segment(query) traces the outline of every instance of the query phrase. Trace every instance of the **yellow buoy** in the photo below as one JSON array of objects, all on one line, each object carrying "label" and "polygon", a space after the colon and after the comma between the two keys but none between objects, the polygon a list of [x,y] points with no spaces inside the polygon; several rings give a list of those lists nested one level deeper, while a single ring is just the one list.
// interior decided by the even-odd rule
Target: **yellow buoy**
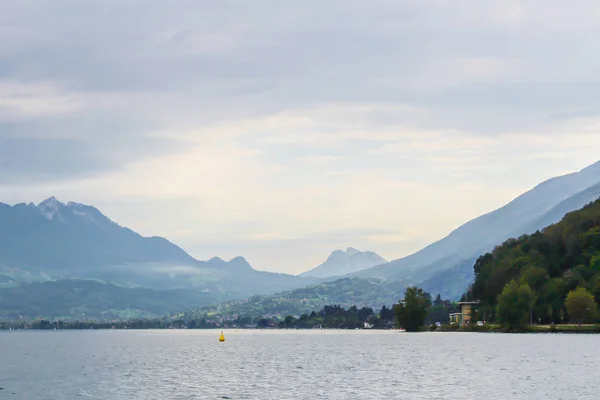
[{"label": "yellow buoy", "polygon": [[224,342],[225,340],[224,334],[222,331],[221,334],[219,338],[219,340],[220,342]]}]

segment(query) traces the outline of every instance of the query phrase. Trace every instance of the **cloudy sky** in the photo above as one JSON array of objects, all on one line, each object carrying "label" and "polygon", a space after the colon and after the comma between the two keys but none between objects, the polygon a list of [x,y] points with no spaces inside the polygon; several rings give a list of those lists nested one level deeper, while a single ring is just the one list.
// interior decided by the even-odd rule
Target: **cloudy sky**
[{"label": "cloudy sky", "polygon": [[500,206],[549,177],[578,170],[600,159],[600,4],[595,1],[360,1],[356,0],[248,1],[31,1],[4,1],[0,6],[0,202],[38,202],[49,196],[95,205],[114,220],[141,233],[168,237],[198,258],[245,256],[257,269],[299,273],[323,261],[332,250],[349,246],[376,251],[388,259],[400,258],[445,235],[460,224]]}]

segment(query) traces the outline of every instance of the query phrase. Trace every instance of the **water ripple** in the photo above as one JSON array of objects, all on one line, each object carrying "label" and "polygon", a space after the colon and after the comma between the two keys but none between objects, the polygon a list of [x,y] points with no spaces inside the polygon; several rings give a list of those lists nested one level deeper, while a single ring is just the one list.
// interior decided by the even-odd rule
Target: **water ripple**
[{"label": "water ripple", "polygon": [[393,398],[420,399],[596,399],[600,387],[599,354],[594,351],[600,337],[592,335],[502,335],[441,333],[405,334],[388,331],[226,331],[227,342],[217,342],[218,331],[96,331],[12,332],[0,333],[0,387],[0,398],[28,398],[62,400],[85,399],[308,399],[370,399]]}]

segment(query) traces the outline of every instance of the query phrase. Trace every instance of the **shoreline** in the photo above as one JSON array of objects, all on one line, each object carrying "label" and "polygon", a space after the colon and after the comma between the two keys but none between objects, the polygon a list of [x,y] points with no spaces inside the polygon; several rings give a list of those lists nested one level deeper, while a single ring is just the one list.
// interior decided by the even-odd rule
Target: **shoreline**
[{"label": "shoreline", "polygon": [[583,324],[580,326],[576,324],[544,325],[529,325],[523,328],[513,329],[512,330],[504,328],[502,326],[493,324],[483,325],[484,326],[473,325],[462,327],[456,327],[447,325],[431,330],[433,332],[458,332],[481,333],[513,333],[517,334],[538,333],[544,333],[549,334],[553,333],[568,334],[600,334],[600,324]]},{"label": "shoreline", "polygon": [[100,327],[72,328],[66,327],[54,329],[36,329],[32,328],[24,329],[0,329],[0,332],[44,332],[48,331],[52,332],[61,331],[172,331],[176,330],[181,331],[250,331],[265,331],[269,332],[284,331],[342,331],[346,332],[359,331],[377,332],[386,331],[393,333],[482,333],[519,334],[600,334],[600,325],[557,325],[553,326],[547,325],[534,325],[521,329],[508,330],[498,325],[491,324],[482,326],[454,327],[447,325],[433,329],[424,328],[423,330],[416,332],[406,332],[397,328],[391,329],[355,329],[333,328],[310,329],[300,328],[237,328],[233,327],[225,328],[171,328],[167,327],[163,328],[114,328]]}]

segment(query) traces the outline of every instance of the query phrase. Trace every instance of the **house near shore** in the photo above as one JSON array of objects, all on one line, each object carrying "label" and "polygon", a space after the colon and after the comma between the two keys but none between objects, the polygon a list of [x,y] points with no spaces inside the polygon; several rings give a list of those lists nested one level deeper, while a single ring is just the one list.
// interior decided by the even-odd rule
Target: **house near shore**
[{"label": "house near shore", "polygon": [[460,311],[457,313],[453,313],[449,315],[451,324],[456,324],[460,326],[469,325],[472,321],[473,307],[478,305],[481,303],[478,301],[467,301],[463,302],[459,302],[458,304]]}]

